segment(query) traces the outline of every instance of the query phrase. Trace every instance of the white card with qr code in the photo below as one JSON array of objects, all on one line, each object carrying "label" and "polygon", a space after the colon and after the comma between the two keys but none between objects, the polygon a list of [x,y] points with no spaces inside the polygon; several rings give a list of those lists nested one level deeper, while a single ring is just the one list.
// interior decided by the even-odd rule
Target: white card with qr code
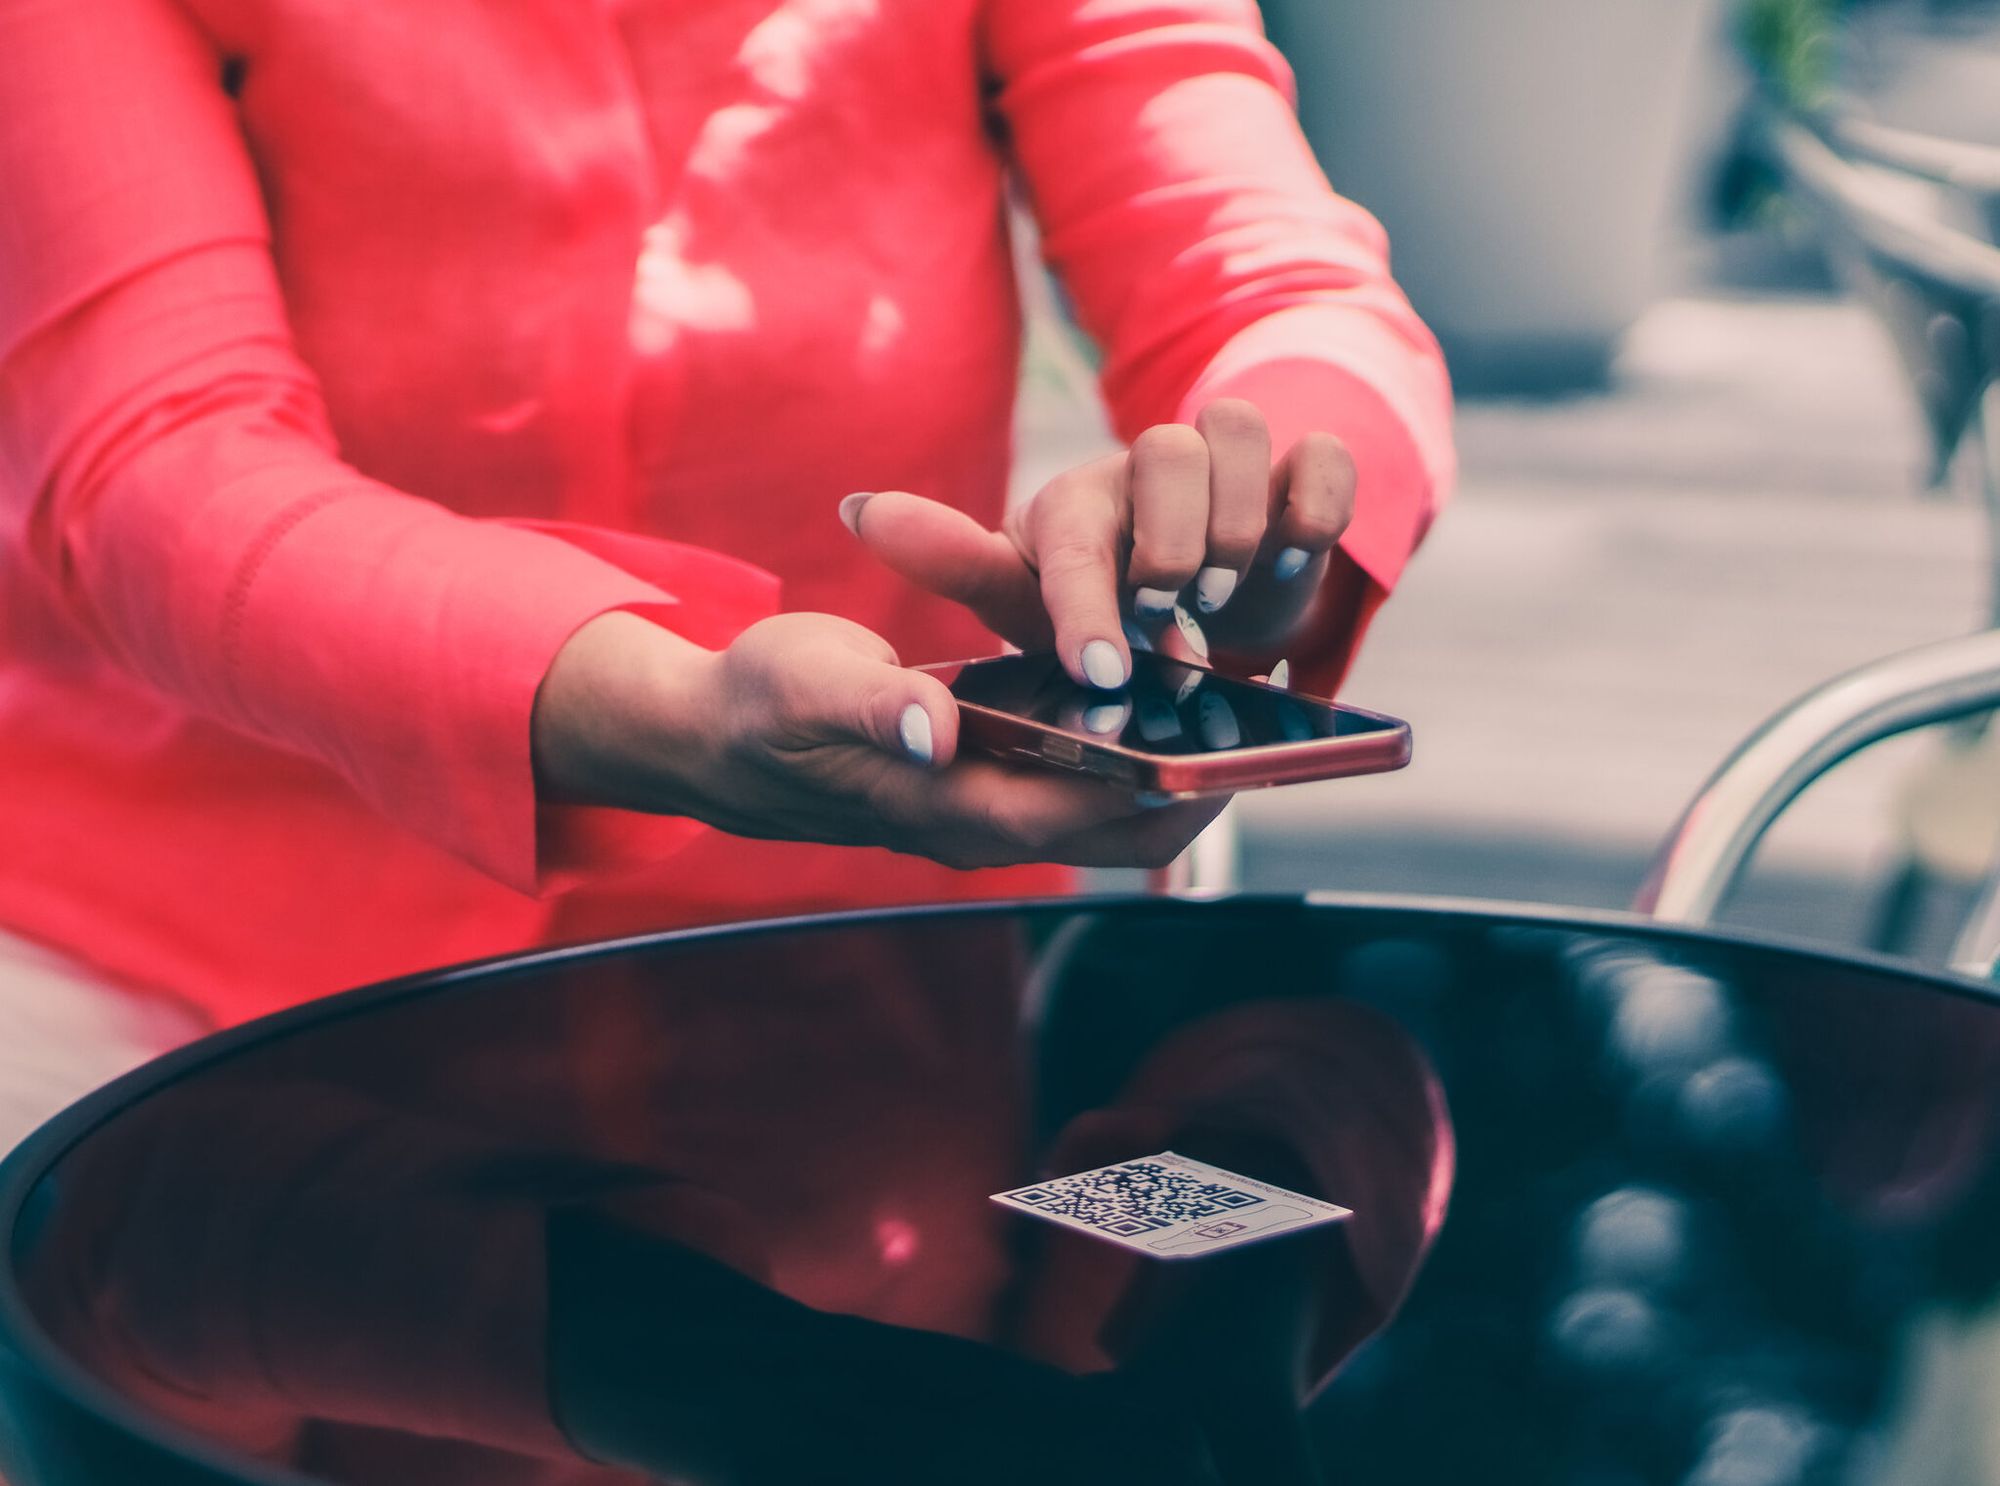
[{"label": "white card with qr code", "polygon": [[994,1202],[1153,1257],[1171,1259],[1198,1257],[1350,1217],[1351,1210],[1170,1152],[1107,1166],[992,1195]]}]

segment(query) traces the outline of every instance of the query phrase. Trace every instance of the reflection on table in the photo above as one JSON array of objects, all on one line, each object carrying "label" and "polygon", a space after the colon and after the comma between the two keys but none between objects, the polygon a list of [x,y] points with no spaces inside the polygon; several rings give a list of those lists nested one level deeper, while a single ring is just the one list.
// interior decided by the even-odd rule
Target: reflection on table
[{"label": "reflection on table", "polygon": [[[1754,1483],[1967,1480],[1963,1427],[1936,1421],[1938,1372],[1963,1371],[1937,1337],[1993,1296],[1991,1098],[2000,1012],[1911,978],[1759,948],[1432,912],[1249,903],[961,913],[689,939],[502,970],[298,1020],[129,1103],[52,1165],[15,1236],[14,1261],[39,1325],[149,1417],[323,1482],[1106,1482],[1511,1481]],[[1025,1181],[1170,1149],[1353,1208],[1348,1222],[1201,1260],[1166,1264],[1000,1210],[986,1196]]]}]

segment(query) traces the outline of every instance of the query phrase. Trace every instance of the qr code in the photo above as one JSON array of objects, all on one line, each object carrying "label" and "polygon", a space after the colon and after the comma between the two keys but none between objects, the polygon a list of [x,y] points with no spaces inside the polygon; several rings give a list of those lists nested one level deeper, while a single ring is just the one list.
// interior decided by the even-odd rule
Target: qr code
[{"label": "qr code", "polygon": [[1264,1197],[1152,1161],[1142,1160],[1098,1169],[1010,1193],[1005,1199],[1029,1207],[1045,1216],[1064,1218],[1122,1239],[1263,1204]]}]

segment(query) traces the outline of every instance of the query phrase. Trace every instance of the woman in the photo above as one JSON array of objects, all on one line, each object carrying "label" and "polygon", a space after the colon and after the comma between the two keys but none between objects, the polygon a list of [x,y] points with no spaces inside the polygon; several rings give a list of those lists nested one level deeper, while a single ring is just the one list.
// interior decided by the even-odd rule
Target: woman
[{"label": "woman", "polygon": [[[1115,685],[1128,662],[1120,608],[1154,620],[1183,589],[1223,641],[1328,688],[1449,484],[1448,391],[1435,346],[1389,279],[1379,228],[1326,188],[1288,111],[1286,73],[1247,0],[540,0],[348,7],[323,0],[5,0],[0,5],[0,851],[0,1040],[25,1067],[0,1072],[13,1128],[123,1064],[200,1029],[372,979],[556,939],[781,910],[1050,888],[1059,863],[1159,861],[1205,818],[1186,806],[1151,812],[1105,788],[957,760],[950,700],[914,663],[1053,641],[1078,679]],[[1130,452],[1064,476],[1001,526],[1018,327],[1002,192],[1010,168],[1026,188],[1052,260],[1106,354],[1105,391]]]}]

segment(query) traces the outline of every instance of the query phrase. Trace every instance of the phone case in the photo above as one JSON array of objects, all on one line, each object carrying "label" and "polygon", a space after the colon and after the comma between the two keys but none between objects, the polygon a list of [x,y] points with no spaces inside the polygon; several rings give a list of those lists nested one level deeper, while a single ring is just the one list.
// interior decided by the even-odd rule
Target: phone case
[{"label": "phone case", "polygon": [[[1347,736],[1256,746],[1191,756],[1152,754],[1108,742],[1086,741],[1060,729],[960,699],[960,747],[1001,759],[1016,759],[1100,777],[1135,790],[1188,798],[1395,770],[1406,767],[1413,753],[1410,727],[1400,719],[1300,693],[1286,693],[1386,725],[1382,730]],[[1225,676],[1234,685],[1263,685]],[[1210,667],[1189,666],[1221,676]]]}]

